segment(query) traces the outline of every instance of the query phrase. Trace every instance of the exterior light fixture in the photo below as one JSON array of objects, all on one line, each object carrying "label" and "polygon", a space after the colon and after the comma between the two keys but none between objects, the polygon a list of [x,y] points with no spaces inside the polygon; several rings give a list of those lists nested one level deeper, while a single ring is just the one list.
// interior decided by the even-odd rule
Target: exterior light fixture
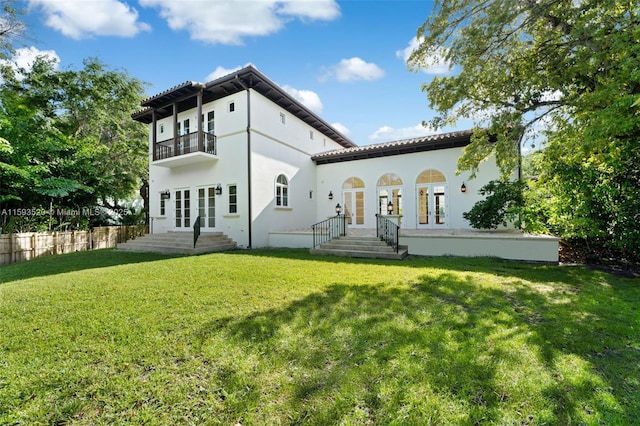
[{"label": "exterior light fixture", "polygon": [[168,190],[166,190],[160,193],[161,199],[169,199],[170,197],[170,191]]},{"label": "exterior light fixture", "polygon": [[467,188],[464,182],[463,182],[460,188],[460,190],[463,194],[464,193],[467,191]]},{"label": "exterior light fixture", "polygon": [[392,202],[390,200],[387,205],[387,211],[390,216],[393,212],[394,207]]},{"label": "exterior light fixture", "polygon": [[339,216],[341,213],[342,212],[342,208],[340,204],[338,203],[335,208],[336,214]]},{"label": "exterior light fixture", "polygon": [[331,200],[333,200],[333,194],[331,190],[328,195],[328,199]]},{"label": "exterior light fixture", "polygon": [[216,188],[215,189],[215,194],[218,195],[222,195],[222,188],[221,184],[217,184]]}]

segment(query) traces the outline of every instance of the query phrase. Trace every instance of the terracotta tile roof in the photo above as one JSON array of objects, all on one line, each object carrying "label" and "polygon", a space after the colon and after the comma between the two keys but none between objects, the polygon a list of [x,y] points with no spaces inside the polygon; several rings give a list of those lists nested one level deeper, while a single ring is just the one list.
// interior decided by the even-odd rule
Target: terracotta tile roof
[{"label": "terracotta tile roof", "polygon": [[426,136],[389,142],[328,151],[314,155],[311,159],[318,164],[323,164],[357,160],[362,159],[405,154],[409,153],[460,147],[468,145],[472,134],[472,130],[466,130]]}]

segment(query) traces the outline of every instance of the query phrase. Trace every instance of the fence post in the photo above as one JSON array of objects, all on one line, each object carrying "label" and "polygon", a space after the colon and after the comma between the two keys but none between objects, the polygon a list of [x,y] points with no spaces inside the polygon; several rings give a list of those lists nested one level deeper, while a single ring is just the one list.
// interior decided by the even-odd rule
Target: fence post
[{"label": "fence post", "polygon": [[14,242],[15,233],[10,233],[9,236],[9,263],[14,263],[15,261],[15,255],[14,251],[15,241]]}]

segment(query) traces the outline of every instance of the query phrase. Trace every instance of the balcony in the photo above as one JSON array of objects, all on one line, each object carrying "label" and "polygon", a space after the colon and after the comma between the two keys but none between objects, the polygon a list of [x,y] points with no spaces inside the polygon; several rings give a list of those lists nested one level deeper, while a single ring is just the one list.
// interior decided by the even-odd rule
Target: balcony
[{"label": "balcony", "polygon": [[[171,139],[158,142],[154,145],[153,165],[164,167],[177,167],[218,160],[217,153],[217,143],[216,136],[210,133],[200,131],[179,136],[175,139]],[[198,138],[201,134],[201,139]],[[199,143],[200,139],[203,142]]]}]

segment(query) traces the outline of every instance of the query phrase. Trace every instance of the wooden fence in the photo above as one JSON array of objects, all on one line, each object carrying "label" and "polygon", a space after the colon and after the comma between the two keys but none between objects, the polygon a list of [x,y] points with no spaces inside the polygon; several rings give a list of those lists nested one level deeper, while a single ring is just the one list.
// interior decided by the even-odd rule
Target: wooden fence
[{"label": "wooden fence", "polygon": [[108,227],[98,227],[91,230],[83,231],[50,232],[38,233],[28,233],[0,234],[0,265],[25,261],[39,257],[73,252],[116,247],[117,244],[145,234],[147,230],[145,226],[110,226]]}]

